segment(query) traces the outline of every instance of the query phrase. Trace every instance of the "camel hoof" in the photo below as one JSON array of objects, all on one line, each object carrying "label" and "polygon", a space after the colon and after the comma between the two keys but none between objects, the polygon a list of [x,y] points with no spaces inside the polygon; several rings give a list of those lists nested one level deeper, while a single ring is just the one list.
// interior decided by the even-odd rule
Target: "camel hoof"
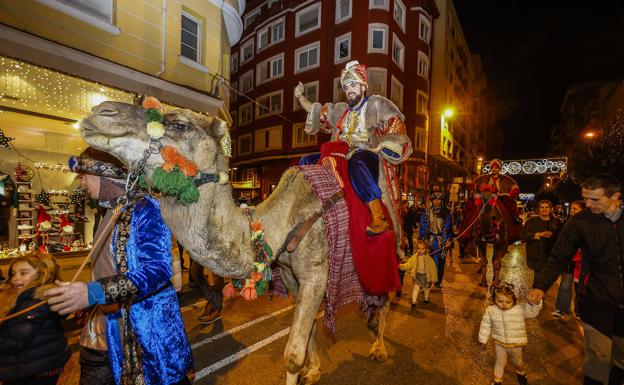
[{"label": "camel hoof", "polygon": [[369,357],[370,360],[374,360],[376,359],[375,354],[376,353],[370,352],[368,357]]},{"label": "camel hoof", "polygon": [[388,355],[386,352],[378,351],[375,355],[375,359],[379,362],[384,362],[388,359]]},{"label": "camel hoof", "polygon": [[320,380],[321,374],[319,369],[311,369],[305,373],[301,373],[300,377],[299,375],[298,385],[309,385],[317,383]]}]

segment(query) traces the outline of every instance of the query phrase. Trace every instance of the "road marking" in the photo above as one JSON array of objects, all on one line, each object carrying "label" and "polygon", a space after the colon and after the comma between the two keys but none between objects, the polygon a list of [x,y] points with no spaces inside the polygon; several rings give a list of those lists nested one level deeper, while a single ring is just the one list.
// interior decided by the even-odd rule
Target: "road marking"
[{"label": "road marking", "polygon": [[[194,383],[214,372],[241,359],[250,354],[289,334],[291,328],[290,326],[258,342],[233,354],[206,367],[196,372]],[[314,318],[317,320],[325,315],[323,310]],[[294,305],[290,307],[291,309]]]},{"label": "road marking", "polygon": [[222,332],[218,334],[207,338],[196,343],[191,346],[192,349],[195,349],[201,346],[209,343],[242,330],[254,325],[258,323],[277,316],[292,309],[296,305],[291,305],[287,307],[274,312],[264,316],[240,325],[228,330]]}]

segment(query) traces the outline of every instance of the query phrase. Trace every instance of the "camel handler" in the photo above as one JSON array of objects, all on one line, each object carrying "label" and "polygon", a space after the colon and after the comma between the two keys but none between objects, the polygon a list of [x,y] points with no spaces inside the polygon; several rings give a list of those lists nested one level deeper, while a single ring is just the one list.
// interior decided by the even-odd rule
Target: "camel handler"
[{"label": "camel handler", "polygon": [[[185,330],[176,293],[170,281],[172,276],[171,233],[161,217],[159,201],[140,190],[135,190],[127,196],[130,203],[122,211],[112,231],[106,234],[105,243],[92,257],[92,282],[57,282],[58,287],[46,291],[51,310],[63,315],[91,307],[91,312],[80,339],[81,385],[141,384],[146,385],[191,385],[187,374],[193,367],[191,350]],[[96,240],[104,230],[120,197],[125,195],[126,172],[122,163],[111,155],[88,147],[79,157],[70,157],[69,168],[81,176],[81,185],[101,206],[109,209],[97,230]]]},{"label": "camel handler", "polygon": [[[490,162],[490,173],[479,176],[472,183],[472,187],[473,191],[477,192],[476,197],[479,198],[482,196],[489,197],[491,193],[495,194],[498,198],[509,211],[515,220],[522,224],[522,220],[519,218],[516,200],[519,196],[520,190],[518,184],[514,179],[506,175],[501,174],[502,162],[500,159],[492,159]],[[471,185],[469,181],[469,186]]]},{"label": "camel handler", "polygon": [[[314,135],[319,132],[332,134],[332,141],[344,141],[349,144],[348,163],[348,171],[351,183],[357,195],[367,205],[372,219],[366,229],[367,235],[378,235],[387,230],[389,225],[386,220],[381,202],[382,193],[378,183],[380,168],[380,157],[393,165],[398,165],[408,158],[412,152],[411,141],[406,134],[405,117],[391,101],[379,95],[366,96],[368,87],[366,66],[356,61],[350,61],[340,75],[341,86],[346,95],[348,103],[327,103],[323,105],[310,102],[303,94],[305,90],[303,84],[299,83],[295,90],[295,96],[301,105],[308,113],[306,121],[305,132],[309,135]],[[301,159],[300,165],[317,164],[321,154],[310,154]]]}]

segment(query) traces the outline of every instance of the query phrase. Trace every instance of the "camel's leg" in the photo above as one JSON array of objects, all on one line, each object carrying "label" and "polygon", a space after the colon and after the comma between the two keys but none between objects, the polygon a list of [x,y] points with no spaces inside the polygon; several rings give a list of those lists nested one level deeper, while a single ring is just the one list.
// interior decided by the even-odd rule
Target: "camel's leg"
[{"label": "camel's leg", "polygon": [[495,247],[493,258],[492,262],[494,275],[493,278],[493,285],[497,286],[500,282],[500,272],[502,265],[502,260],[506,252],[506,246],[505,242],[501,242],[503,243],[496,244]]},{"label": "camel's leg", "polygon": [[[318,269],[312,269],[309,271],[305,281],[300,281],[299,294],[296,300],[296,304],[293,321],[285,351],[284,356],[287,371],[286,378],[286,385],[293,385],[297,384],[299,373],[306,361],[306,353],[308,350],[308,343],[311,339],[316,315],[324,294],[327,277],[327,271],[322,264]],[[318,381],[318,375],[316,379],[312,377],[304,379],[306,384],[313,383],[307,381],[312,380]],[[318,357],[315,352],[310,358],[313,356],[318,366]],[[311,364],[309,369],[315,373]],[[311,348],[315,349],[315,344],[311,344]],[[320,370],[316,367],[316,370],[320,376]]]},{"label": "camel's leg", "polygon": [[300,374],[299,383],[309,384],[313,384],[317,382],[320,378],[321,373],[320,370],[320,358],[318,354],[316,342],[316,336],[317,322],[315,321],[312,328],[309,339],[308,338],[307,355],[306,363]]},{"label": "camel's leg", "polygon": [[369,359],[375,359],[381,362],[386,361],[388,357],[387,351],[384,342],[384,332],[386,324],[386,318],[389,308],[389,301],[386,299],[379,312],[379,321],[378,328],[377,337],[369,353]]},{"label": "camel's leg", "polygon": [[479,285],[482,287],[488,287],[487,278],[487,267],[488,261],[487,254],[487,243],[483,242],[478,242],[477,245],[479,252],[481,256],[480,265],[481,276],[481,280]]}]

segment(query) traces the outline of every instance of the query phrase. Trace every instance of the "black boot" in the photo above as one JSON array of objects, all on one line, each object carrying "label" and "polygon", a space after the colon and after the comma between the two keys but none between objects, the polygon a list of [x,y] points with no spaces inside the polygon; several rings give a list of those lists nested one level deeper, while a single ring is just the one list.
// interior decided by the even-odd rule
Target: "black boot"
[{"label": "black boot", "polygon": [[519,385],[528,385],[528,381],[526,373],[521,374],[517,372],[516,373],[516,374],[518,382]]}]

